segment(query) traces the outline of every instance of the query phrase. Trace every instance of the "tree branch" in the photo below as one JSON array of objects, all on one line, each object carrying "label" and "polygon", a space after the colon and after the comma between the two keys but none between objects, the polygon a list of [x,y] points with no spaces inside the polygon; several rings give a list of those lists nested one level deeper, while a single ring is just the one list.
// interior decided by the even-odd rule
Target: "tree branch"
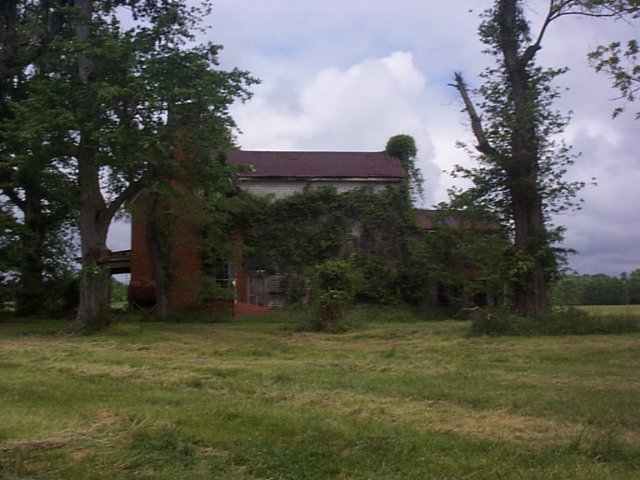
[{"label": "tree branch", "polygon": [[621,5],[608,5],[592,6],[584,5],[584,2],[573,0],[549,0],[549,6],[547,14],[535,42],[526,49],[521,58],[521,64],[524,68],[541,48],[541,43],[548,27],[550,23],[558,18],[565,16],[581,16],[595,18],[609,18],[616,17],[621,18],[625,15],[636,13],[640,10],[640,6],[626,6],[627,2],[623,1]]},{"label": "tree branch", "polygon": [[21,210],[24,211],[25,206],[25,202],[21,199],[19,195],[14,189],[6,187],[1,188],[3,194],[17,207]]},{"label": "tree branch", "polygon": [[128,186],[100,213],[100,221],[105,221],[110,222],[120,207],[125,203],[134,198],[137,193],[143,188],[144,182],[144,177],[138,180],[130,182]]},{"label": "tree branch", "polygon": [[550,21],[563,16],[581,16],[595,18],[609,18],[616,17],[620,19],[627,15],[637,14],[640,10],[640,3],[636,0],[616,0],[605,2],[597,2],[581,0],[550,0],[550,10],[552,14]]},{"label": "tree branch", "polygon": [[461,73],[457,72],[454,74],[455,84],[451,85],[457,89],[464,103],[467,112],[471,121],[472,130],[477,141],[476,149],[487,156],[494,157],[498,156],[498,152],[490,143],[487,138],[482,125],[481,119],[476,110],[474,105],[469,96],[466,85],[462,77]]},{"label": "tree branch", "polygon": [[[540,31],[535,42],[526,49],[522,56],[521,60],[521,64],[525,66],[531,61],[537,52],[537,51],[541,49],[541,43],[544,36],[547,28],[553,19],[556,18],[554,12],[556,12],[556,9],[554,9],[554,1],[550,0],[549,4],[549,8],[547,14],[543,23]],[[556,6],[556,8],[562,8],[567,4],[567,0],[560,5]]]}]

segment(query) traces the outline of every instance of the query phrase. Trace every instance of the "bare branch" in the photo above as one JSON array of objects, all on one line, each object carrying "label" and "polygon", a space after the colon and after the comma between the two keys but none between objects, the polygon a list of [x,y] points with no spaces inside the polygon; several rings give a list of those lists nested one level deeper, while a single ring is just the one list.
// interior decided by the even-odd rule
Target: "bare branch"
[{"label": "bare branch", "polygon": [[478,143],[475,148],[480,152],[488,156],[494,157],[498,156],[498,152],[489,142],[484,131],[480,117],[477,112],[474,105],[469,96],[466,85],[462,77],[461,73],[457,72],[454,74],[455,82],[454,86],[458,91],[463,101],[467,112],[471,121],[472,129]]},{"label": "bare branch", "polygon": [[622,19],[628,15],[637,14],[640,9],[640,6],[637,1],[628,1],[628,0],[605,2],[594,2],[574,0],[550,0],[550,8],[553,12],[551,20],[564,16],[581,16],[593,18],[614,18]]},{"label": "bare branch", "polygon": [[551,22],[555,17],[556,8],[554,8],[554,5],[558,8],[563,8],[568,2],[562,2],[562,5],[556,5],[554,3],[553,0],[550,0],[549,4],[549,8],[547,14],[543,23],[541,29],[535,42],[527,48],[522,56],[521,61],[521,66],[526,66],[534,57],[537,51],[541,49],[541,43],[544,36],[547,28]]}]

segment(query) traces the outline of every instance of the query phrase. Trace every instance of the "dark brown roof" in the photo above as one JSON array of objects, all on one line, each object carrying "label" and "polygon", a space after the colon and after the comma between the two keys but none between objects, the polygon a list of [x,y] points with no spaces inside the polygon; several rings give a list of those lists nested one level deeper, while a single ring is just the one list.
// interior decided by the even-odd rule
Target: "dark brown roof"
[{"label": "dark brown roof", "polygon": [[383,152],[308,152],[276,151],[247,151],[237,150],[228,152],[228,163],[235,165],[250,165],[253,171],[240,174],[245,177],[325,178],[404,178],[404,170],[396,157],[389,157]]}]

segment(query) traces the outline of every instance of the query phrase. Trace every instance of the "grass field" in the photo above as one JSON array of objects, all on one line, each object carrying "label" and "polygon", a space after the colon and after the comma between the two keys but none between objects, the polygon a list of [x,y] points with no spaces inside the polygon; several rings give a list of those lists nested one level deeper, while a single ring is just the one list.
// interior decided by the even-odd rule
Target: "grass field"
[{"label": "grass field", "polygon": [[597,305],[581,306],[577,308],[579,308],[586,311],[591,314],[616,315],[640,315],[640,305]]},{"label": "grass field", "polygon": [[215,324],[118,323],[100,335],[85,337],[65,335],[63,323],[43,322],[24,325],[0,322],[0,479],[503,479],[640,479],[640,335],[469,338],[467,322],[431,322],[399,319],[364,323],[344,334],[321,334],[300,330],[297,317],[279,317]]}]

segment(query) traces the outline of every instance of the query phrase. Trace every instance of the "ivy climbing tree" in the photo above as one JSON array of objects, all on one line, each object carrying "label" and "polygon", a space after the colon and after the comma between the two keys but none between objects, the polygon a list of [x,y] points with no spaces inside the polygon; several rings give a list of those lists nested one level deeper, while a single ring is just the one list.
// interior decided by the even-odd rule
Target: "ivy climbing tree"
[{"label": "ivy climbing tree", "polygon": [[385,152],[390,156],[395,157],[399,159],[406,173],[406,186],[413,200],[421,199],[424,194],[423,186],[424,180],[421,172],[416,163],[418,150],[414,138],[406,134],[398,134],[389,139],[385,148]]},{"label": "ivy climbing tree", "polygon": [[[559,18],[570,15],[615,16],[626,10],[629,2],[550,0],[539,32],[534,36],[524,13],[524,2],[520,0],[496,0],[493,7],[484,13],[479,33],[488,53],[494,57],[496,63],[482,74],[485,83],[475,92],[470,92],[461,74],[455,73],[455,85],[464,104],[476,142],[478,166],[473,168],[458,168],[457,173],[471,180],[474,186],[466,192],[459,192],[454,201],[457,206],[475,205],[499,213],[504,224],[512,230],[513,248],[506,257],[509,268],[505,268],[505,278],[511,286],[516,314],[532,317],[549,307],[549,283],[556,275],[562,251],[554,246],[562,236],[562,229],[550,226],[550,215],[575,207],[574,199],[582,183],[564,181],[564,173],[574,160],[568,147],[559,140],[568,118],[553,110],[553,103],[559,94],[552,82],[566,69],[544,69],[535,63],[548,27]],[[476,93],[480,100],[475,105],[471,93]]]}]

